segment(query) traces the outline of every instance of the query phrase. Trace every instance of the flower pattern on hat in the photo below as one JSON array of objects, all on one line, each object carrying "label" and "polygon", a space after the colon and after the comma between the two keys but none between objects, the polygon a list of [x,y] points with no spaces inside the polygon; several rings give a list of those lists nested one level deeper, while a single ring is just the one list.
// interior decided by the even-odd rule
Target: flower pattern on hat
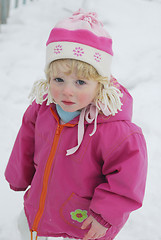
[{"label": "flower pattern on hat", "polygon": [[74,55],[76,55],[78,57],[83,55],[84,53],[84,52],[83,48],[79,47],[76,47],[73,51]]},{"label": "flower pattern on hat", "polygon": [[82,222],[88,217],[87,212],[86,210],[76,209],[75,211],[70,213],[72,219],[76,221],[81,223]]},{"label": "flower pattern on hat", "polygon": [[96,52],[94,56],[95,61],[100,62],[102,58],[101,59],[101,54],[97,52]]},{"label": "flower pattern on hat", "polygon": [[54,53],[57,54],[61,53],[63,49],[62,50],[62,45],[58,44],[60,45],[57,45],[54,49]]}]

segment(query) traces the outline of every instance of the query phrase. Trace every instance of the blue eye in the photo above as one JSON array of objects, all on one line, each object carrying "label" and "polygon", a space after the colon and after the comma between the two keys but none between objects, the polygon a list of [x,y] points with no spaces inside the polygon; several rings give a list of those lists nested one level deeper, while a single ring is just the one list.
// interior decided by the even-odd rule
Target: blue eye
[{"label": "blue eye", "polygon": [[61,78],[55,78],[54,80],[59,83],[63,82],[65,81]]},{"label": "blue eye", "polygon": [[78,80],[75,82],[79,85],[85,85],[86,83],[86,82],[82,80]]}]

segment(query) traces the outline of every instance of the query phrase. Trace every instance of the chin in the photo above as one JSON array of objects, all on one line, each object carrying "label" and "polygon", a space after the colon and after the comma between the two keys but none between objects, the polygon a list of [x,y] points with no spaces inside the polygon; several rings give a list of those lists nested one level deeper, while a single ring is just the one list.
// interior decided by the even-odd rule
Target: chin
[{"label": "chin", "polygon": [[76,109],[71,109],[73,108],[70,109],[69,107],[65,107],[61,106],[64,111],[69,112],[74,112],[78,110]]}]

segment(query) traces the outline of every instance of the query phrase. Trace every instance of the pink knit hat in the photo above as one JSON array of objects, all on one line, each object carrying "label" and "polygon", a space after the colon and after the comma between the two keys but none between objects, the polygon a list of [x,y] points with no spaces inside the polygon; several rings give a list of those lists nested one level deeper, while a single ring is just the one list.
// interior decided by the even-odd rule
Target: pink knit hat
[{"label": "pink knit hat", "polygon": [[47,45],[46,56],[46,62],[45,71],[48,68],[50,63],[55,60],[68,58],[73,59],[80,60],[90,64],[97,70],[99,74],[105,77],[109,77],[110,79],[111,73],[110,68],[113,54],[112,47],[112,40],[110,36],[107,31],[103,28],[103,24],[98,20],[96,13],[92,12],[86,12],[82,9],[80,9],[70,17],[59,22],[56,25],[52,30],[46,45]]}]

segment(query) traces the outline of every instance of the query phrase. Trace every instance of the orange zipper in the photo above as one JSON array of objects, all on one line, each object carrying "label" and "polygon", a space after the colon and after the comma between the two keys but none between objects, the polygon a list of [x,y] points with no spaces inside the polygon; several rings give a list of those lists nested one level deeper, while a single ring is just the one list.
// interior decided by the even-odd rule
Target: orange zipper
[{"label": "orange zipper", "polygon": [[57,129],[56,130],[56,134],[55,134],[53,143],[49,157],[46,165],[43,180],[43,186],[40,199],[39,208],[33,224],[32,231],[36,231],[40,220],[42,216],[44,210],[45,202],[47,191],[48,182],[51,168],[55,154],[57,147],[61,131],[62,131],[63,127],[62,125],[58,125]]},{"label": "orange zipper", "polygon": [[[58,124],[55,134],[51,150],[49,157],[47,161],[44,173],[43,181],[43,185],[41,195],[40,197],[39,208],[34,221],[32,229],[31,228],[31,236],[33,235],[32,233],[35,232],[37,233],[37,230],[39,222],[42,216],[44,210],[46,197],[47,193],[47,189],[49,177],[51,169],[53,162],[53,160],[55,156],[56,151],[60,136],[62,130],[65,126],[72,127],[73,127],[77,124],[68,124],[60,125],[59,123],[59,119],[57,115],[53,110],[51,107],[51,111],[55,118]],[[31,238],[32,240],[32,237]]]}]

